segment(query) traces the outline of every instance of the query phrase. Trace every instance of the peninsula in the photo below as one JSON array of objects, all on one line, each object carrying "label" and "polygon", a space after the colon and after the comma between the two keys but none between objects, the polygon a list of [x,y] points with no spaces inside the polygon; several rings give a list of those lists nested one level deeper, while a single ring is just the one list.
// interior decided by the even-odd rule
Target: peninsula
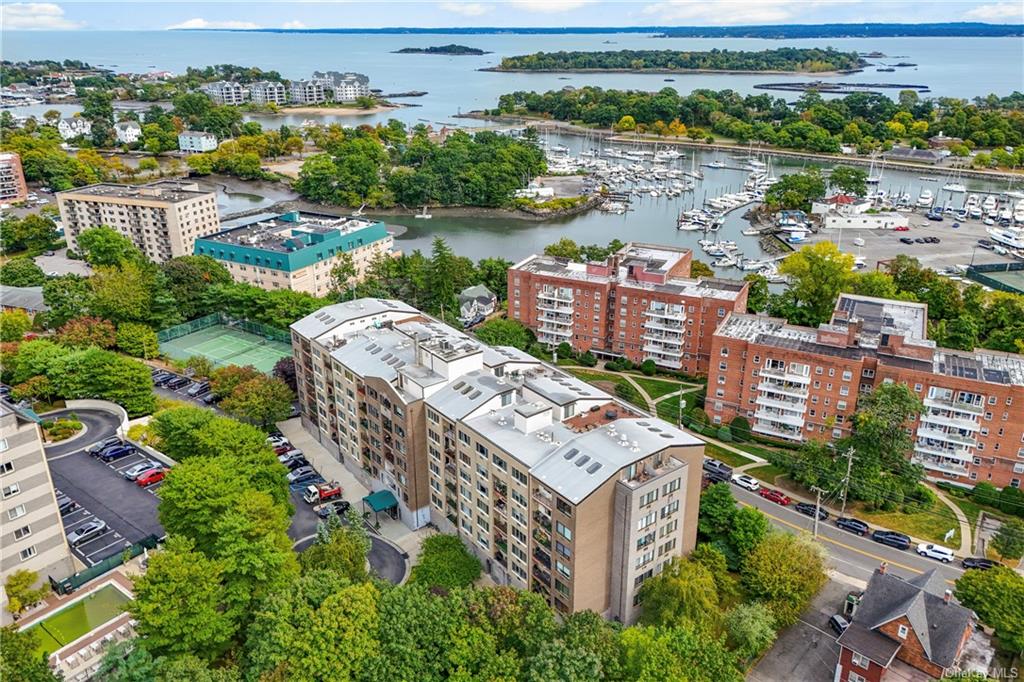
[{"label": "peninsula", "polygon": [[832,48],[779,48],[765,51],[743,51],[715,50],[703,52],[670,50],[627,50],[594,52],[566,51],[548,53],[542,52],[502,58],[500,65],[480,70],[506,72],[644,72],[663,73],[696,72],[785,73],[851,73],[868,64],[856,52],[841,52]]},{"label": "peninsula", "polygon": [[408,47],[392,52],[396,54],[421,54],[438,55],[461,56],[476,56],[490,54],[490,52],[476,48],[455,44],[449,44],[441,46],[433,46],[424,48],[414,47]]}]

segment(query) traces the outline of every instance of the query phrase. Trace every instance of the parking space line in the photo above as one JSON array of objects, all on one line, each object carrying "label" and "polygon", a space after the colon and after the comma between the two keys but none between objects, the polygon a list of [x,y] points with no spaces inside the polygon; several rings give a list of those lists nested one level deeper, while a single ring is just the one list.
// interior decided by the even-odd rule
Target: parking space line
[{"label": "parking space line", "polygon": [[89,557],[95,556],[97,554],[117,545],[124,545],[124,538],[118,534],[115,533],[115,540],[111,543],[90,552],[86,555]]},{"label": "parking space line", "polygon": [[100,535],[85,542],[81,543],[76,547],[85,555],[91,555],[95,551],[86,549],[88,547],[101,540],[108,539],[111,535],[118,536],[117,532],[108,526],[106,530]]},{"label": "parking space line", "polygon": [[92,519],[93,518],[97,518],[90,511],[85,518],[81,519],[70,524],[65,524],[65,531],[69,530],[71,526],[79,526]]}]

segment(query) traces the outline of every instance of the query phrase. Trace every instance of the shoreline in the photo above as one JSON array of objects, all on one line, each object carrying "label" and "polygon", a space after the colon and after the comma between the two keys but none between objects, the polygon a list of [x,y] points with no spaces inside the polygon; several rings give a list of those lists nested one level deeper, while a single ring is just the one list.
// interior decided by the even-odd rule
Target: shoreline
[{"label": "shoreline", "polygon": [[318,107],[314,106],[282,107],[276,112],[259,113],[262,115],[273,116],[298,115],[313,115],[356,116],[369,115],[387,112],[395,109],[404,108],[402,104],[394,104],[382,105],[378,104],[370,108],[362,108],[354,106],[340,106]]},{"label": "shoreline", "polygon": [[514,73],[570,73],[579,74],[620,73],[636,75],[648,74],[665,75],[711,74],[730,75],[791,75],[832,77],[863,72],[864,68],[813,72],[815,71],[755,70],[684,69],[676,69],[656,68],[646,69],[618,68],[587,68],[545,69],[503,68],[499,66],[476,69],[483,72]]}]

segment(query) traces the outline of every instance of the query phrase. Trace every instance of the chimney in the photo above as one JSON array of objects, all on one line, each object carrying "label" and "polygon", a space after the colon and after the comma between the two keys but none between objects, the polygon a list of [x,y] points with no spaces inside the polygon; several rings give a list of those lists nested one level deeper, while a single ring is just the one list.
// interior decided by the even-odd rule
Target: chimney
[{"label": "chimney", "polygon": [[887,570],[888,564],[886,561],[882,561],[877,571],[881,574],[886,574]]},{"label": "chimney", "polygon": [[945,604],[949,604],[953,595],[952,591],[948,589],[944,592],[943,600]]}]

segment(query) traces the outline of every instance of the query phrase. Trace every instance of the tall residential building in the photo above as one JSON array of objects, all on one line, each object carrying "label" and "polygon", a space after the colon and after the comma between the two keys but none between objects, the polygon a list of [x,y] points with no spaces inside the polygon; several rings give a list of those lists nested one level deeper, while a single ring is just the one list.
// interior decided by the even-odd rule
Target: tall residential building
[{"label": "tall residential building", "polygon": [[[4,402],[0,402],[0,484],[2,491],[0,502],[0,586],[12,572],[22,569],[35,571],[43,581],[50,577],[62,579],[72,574],[75,568],[65,535],[36,418]],[[3,611],[4,618],[8,618],[7,612]]]},{"label": "tall residential building", "polygon": [[0,154],[0,203],[10,203],[24,201],[27,196],[27,189],[19,154],[6,152]]},{"label": "tall residential building", "polygon": [[320,296],[327,296],[334,287],[332,271],[346,254],[351,257],[356,270],[356,280],[362,280],[372,262],[378,255],[392,255],[394,241],[383,223],[355,217],[342,217],[294,211],[286,214],[257,216],[243,219],[232,224],[222,231],[196,240],[194,254],[210,256],[222,263],[237,281],[252,284],[265,289],[290,289]]},{"label": "tall residential building", "polygon": [[275,81],[258,81],[249,85],[250,98],[253,103],[260,104],[266,104],[271,103],[282,105],[287,103],[288,93],[287,89],[283,83]]},{"label": "tall residential building", "polygon": [[311,80],[322,85],[324,89],[332,91],[334,101],[341,102],[353,101],[362,96],[370,96],[369,79],[366,75],[352,72],[341,72],[333,71],[321,72],[313,72]]},{"label": "tall residential building", "polygon": [[923,467],[928,478],[970,487],[983,480],[999,487],[1020,487],[1024,476],[1024,356],[987,350],[963,351],[938,348],[927,336],[927,305],[845,294],[839,297],[830,322],[816,329],[791,325],[780,319],[732,313],[714,332],[706,409],[714,423],[727,423],[737,416],[746,417],[755,433],[791,441],[830,440],[848,435],[858,399],[883,383],[904,383],[924,401],[924,411],[912,426],[915,442],[912,460]]},{"label": "tall residential building", "polygon": [[530,256],[508,270],[508,314],[534,331],[539,341],[553,347],[565,342],[578,351],[590,351],[601,357],[626,357],[637,363],[650,359],[662,367],[700,375],[707,374],[713,331],[730,312],[745,312],[749,283],[734,280],[689,278],[692,254],[688,249],[631,242],[603,262],[581,263],[543,255]]},{"label": "tall residential building", "polygon": [[195,239],[221,230],[215,192],[202,190],[194,183],[165,180],[139,186],[102,183],[57,193],[57,199],[61,217],[69,247],[78,250],[77,240],[82,231],[99,226],[108,226],[128,237],[147,257],[156,262],[163,262],[177,256],[192,255]]},{"label": "tall residential building", "polygon": [[298,104],[319,104],[325,102],[326,98],[323,85],[319,82],[304,80],[292,81],[289,88],[289,94],[291,102]]},{"label": "tall residential building", "polygon": [[496,582],[534,591],[563,613],[589,609],[630,624],[637,617],[639,587],[673,558],[689,552],[694,546],[704,443],[663,421],[637,411],[604,392],[513,348],[488,346],[398,301],[364,299],[329,306],[291,325],[303,424],[367,486],[395,494],[403,522],[416,529],[429,521],[463,539]]},{"label": "tall residential building", "polygon": [[240,105],[249,100],[249,89],[243,84],[232,81],[226,81],[222,80],[201,85],[200,90],[205,93],[216,103],[226,105]]}]

